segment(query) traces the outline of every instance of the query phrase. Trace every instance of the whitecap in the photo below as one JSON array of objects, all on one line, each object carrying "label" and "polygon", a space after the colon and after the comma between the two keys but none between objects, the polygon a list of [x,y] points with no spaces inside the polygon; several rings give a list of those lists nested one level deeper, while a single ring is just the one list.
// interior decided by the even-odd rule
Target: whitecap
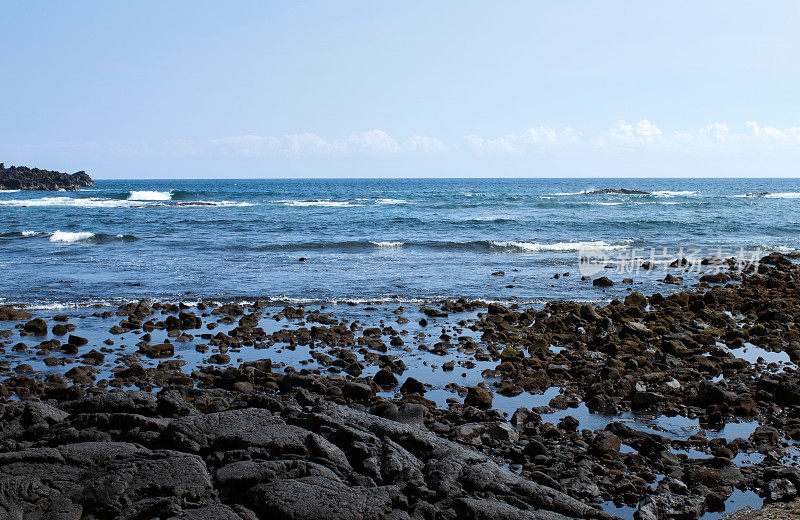
[{"label": "whitecap", "polygon": [[129,195],[127,200],[144,201],[160,201],[171,200],[172,195],[171,191],[164,192],[158,191],[131,191]]},{"label": "whitecap", "polygon": [[201,200],[197,201],[186,201],[169,204],[172,206],[181,207],[206,206],[220,206],[243,207],[249,207],[255,205],[251,203],[231,201],[224,200],[220,201],[206,201]]},{"label": "whitecap", "polygon": [[284,205],[291,206],[306,207],[310,206],[329,207],[357,206],[361,204],[351,204],[346,201],[333,201],[325,199],[317,199],[319,200],[307,201],[298,201],[294,200],[286,201],[282,201]]},{"label": "whitecap", "polygon": [[781,193],[771,193],[764,195],[764,198],[800,198],[800,193],[796,192],[783,192]]},{"label": "whitecap", "polygon": [[[172,199],[165,198],[161,195],[136,195],[139,199],[128,199],[124,200],[94,197],[87,198],[59,197],[46,197],[34,199],[0,200],[0,206],[21,207],[68,207],[91,208],[113,208],[124,207],[137,208],[170,205],[178,207],[187,206],[252,206],[253,204],[245,202],[227,201],[188,201],[164,203]],[[158,192],[131,192],[135,193],[160,193]]]},{"label": "whitecap", "polygon": [[37,235],[40,232],[29,230],[25,230],[21,232],[21,235],[24,237],[28,237]]},{"label": "whitecap", "polygon": [[689,196],[696,195],[696,191],[687,190],[681,191],[677,191],[661,190],[659,191],[653,191],[651,195],[668,197],[675,196]]},{"label": "whitecap", "polygon": [[559,192],[551,194],[551,195],[558,196],[566,196],[577,195],[586,194],[590,192],[590,190],[580,190],[582,191],[574,192]]},{"label": "whitecap", "polygon": [[614,206],[624,204],[621,202],[597,202],[596,204],[600,205],[609,206]]},{"label": "whitecap", "polygon": [[398,248],[403,246],[405,242],[377,241],[369,242],[380,248]]},{"label": "whitecap", "polygon": [[406,204],[409,202],[408,201],[401,199],[381,198],[376,200],[377,203],[382,204]]},{"label": "whitecap", "polygon": [[45,311],[87,308],[105,308],[116,307],[123,303],[129,303],[137,300],[118,299],[120,300],[92,299],[64,302],[40,301],[29,303],[25,303],[14,305],[27,310],[34,310]]},{"label": "whitecap", "polygon": [[49,240],[52,242],[73,243],[87,240],[95,236],[95,234],[90,232],[65,232],[60,230],[56,230],[51,236]]},{"label": "whitecap", "polygon": [[493,241],[492,245],[496,247],[508,249],[516,249],[528,252],[555,251],[567,252],[568,251],[577,251],[587,248],[593,248],[605,250],[612,250],[625,249],[629,245],[619,244],[610,244],[604,241],[563,242],[545,244],[534,242],[502,241]]},{"label": "whitecap", "polygon": [[5,200],[0,201],[0,206],[23,207],[57,207],[61,206],[94,208],[99,207],[119,207],[131,205],[128,201],[111,199],[95,198],[77,198],[61,196],[59,197],[46,197],[35,199],[27,199]]}]

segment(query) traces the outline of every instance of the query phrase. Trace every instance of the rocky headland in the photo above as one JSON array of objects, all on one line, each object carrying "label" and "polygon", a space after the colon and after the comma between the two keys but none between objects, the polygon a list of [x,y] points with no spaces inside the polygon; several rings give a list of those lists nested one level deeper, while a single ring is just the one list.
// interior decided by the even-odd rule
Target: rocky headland
[{"label": "rocky headland", "polygon": [[[636,291],[602,306],[560,301],[527,308],[460,299],[414,309],[366,307],[364,318],[349,319],[321,308],[271,307],[265,301],[185,304],[141,301],[86,316],[66,315],[38,316],[18,309],[0,308],[1,330],[0,512],[14,519],[47,514],[59,518],[252,518],[521,519],[612,518],[629,507],[637,520],[694,519],[724,508],[734,494],[774,503],[795,499],[800,488],[797,444],[800,434],[800,270],[786,255],[771,254],[743,272],[732,268],[687,290],[645,296]],[[431,373],[409,366],[417,355]],[[471,379],[480,370],[479,383],[459,383]]]},{"label": "rocky headland", "polygon": [[7,168],[0,162],[0,190],[29,190],[52,191],[76,191],[83,187],[89,187],[94,186],[92,179],[84,170],[71,174],[22,166],[11,166]]}]

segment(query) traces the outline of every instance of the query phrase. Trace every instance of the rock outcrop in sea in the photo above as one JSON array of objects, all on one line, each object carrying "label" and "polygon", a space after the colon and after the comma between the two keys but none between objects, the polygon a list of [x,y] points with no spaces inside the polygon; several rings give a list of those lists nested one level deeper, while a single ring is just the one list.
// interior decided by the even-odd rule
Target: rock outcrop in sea
[{"label": "rock outcrop in sea", "polygon": [[11,166],[6,168],[4,163],[0,163],[0,190],[25,190],[58,191],[62,190],[71,191],[76,191],[83,187],[89,187],[94,186],[93,180],[84,170],[71,174],[22,166]]},{"label": "rock outcrop in sea", "polygon": [[603,188],[605,189],[596,190],[585,193],[591,195],[620,194],[625,195],[649,195],[650,192],[640,190],[630,189],[619,189]]}]

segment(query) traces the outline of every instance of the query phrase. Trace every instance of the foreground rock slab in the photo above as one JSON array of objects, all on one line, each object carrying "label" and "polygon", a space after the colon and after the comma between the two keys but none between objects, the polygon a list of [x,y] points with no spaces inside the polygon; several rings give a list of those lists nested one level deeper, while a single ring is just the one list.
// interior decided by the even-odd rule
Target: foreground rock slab
[{"label": "foreground rock slab", "polygon": [[217,390],[182,392],[167,389],[156,395],[137,391],[100,393],[67,402],[22,401],[5,405],[0,418],[0,518],[107,518],[354,519],[533,519],[538,520],[609,519],[614,517],[544,485],[533,483],[503,468],[481,453],[441,438],[421,428],[374,416],[356,409],[320,400],[311,408],[259,394]]}]

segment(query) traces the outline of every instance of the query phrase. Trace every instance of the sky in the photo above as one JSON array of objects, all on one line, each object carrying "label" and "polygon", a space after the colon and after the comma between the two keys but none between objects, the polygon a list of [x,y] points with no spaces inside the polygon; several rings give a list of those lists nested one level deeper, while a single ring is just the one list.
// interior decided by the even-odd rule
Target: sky
[{"label": "sky", "polygon": [[578,1],[238,2],[170,1],[111,2],[0,1],[4,45],[0,46],[0,162],[67,171],[87,170],[94,178],[408,177],[797,177],[800,171],[800,1]]}]

